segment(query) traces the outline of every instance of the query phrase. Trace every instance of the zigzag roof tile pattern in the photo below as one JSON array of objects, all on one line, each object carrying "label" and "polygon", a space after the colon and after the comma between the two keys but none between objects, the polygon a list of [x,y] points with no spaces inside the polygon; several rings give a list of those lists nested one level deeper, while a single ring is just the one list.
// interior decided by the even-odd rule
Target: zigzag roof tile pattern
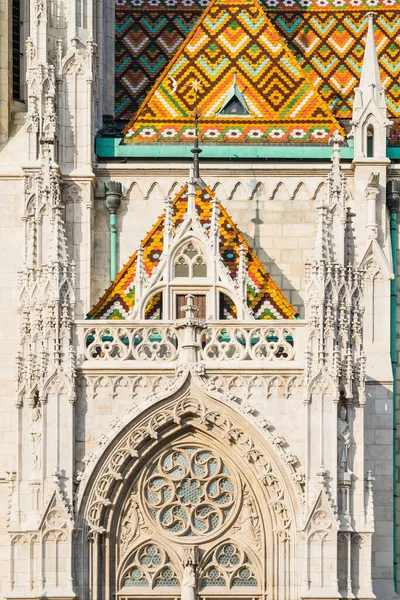
[{"label": "zigzag roof tile pattern", "polygon": [[[187,7],[181,5],[177,7],[170,8],[166,5],[156,8],[147,2],[145,6],[139,7],[131,4],[141,0],[133,0],[122,5],[116,5],[115,53],[116,57],[115,78],[115,109],[116,117],[123,119],[130,119],[137,110],[161,73],[169,63],[200,17],[204,9],[204,5]],[[153,2],[159,0],[149,0]]]},{"label": "zigzag roof tile pattern", "polygon": [[[338,122],[318,93],[286,43],[256,0],[213,0],[208,8],[168,67],[156,83],[137,114],[126,129],[125,142],[187,141],[194,137],[193,114],[198,99],[198,111],[200,115],[199,130],[200,137],[203,141],[268,142],[303,142],[326,143],[335,131],[343,132]],[[216,113],[222,107],[233,84],[235,76],[237,85],[244,97],[251,116],[221,116]],[[201,82],[197,97],[191,86],[193,81]]]},{"label": "zigzag roof tile pattern", "polygon": [[[294,53],[297,59],[322,97],[327,103],[337,118],[351,118],[354,90],[360,77],[367,27],[366,13],[372,9],[377,13],[374,25],[380,64],[382,82],[385,88],[389,115],[392,119],[400,116],[400,4],[398,0],[260,0],[267,15]],[[118,0],[116,7],[116,115],[122,118],[131,118],[185,38],[192,29],[207,5],[209,0]],[[398,143],[397,136],[393,134],[392,141]],[[165,31],[169,41],[164,40]]]},{"label": "zigzag roof tile pattern", "polygon": [[[256,319],[293,319],[296,315],[296,311],[283,294],[259,260],[222,205],[219,204],[219,230],[220,234],[219,253],[223,262],[233,279],[237,277],[239,257],[239,248],[242,244],[246,249],[248,283],[247,288],[247,303]],[[137,252],[135,252],[99,301],[88,314],[88,318],[117,320],[126,318],[135,305],[135,280],[137,261]],[[161,215],[142,243],[143,251],[143,265],[146,274],[149,278],[160,262],[163,251],[164,215]],[[199,220],[207,236],[211,221],[213,192],[208,187],[196,191],[195,205]],[[172,224],[174,233],[184,220],[187,210],[187,188],[183,187],[174,199]],[[158,318],[159,294],[150,301],[146,309],[146,316]],[[233,314],[232,307],[226,307],[225,313]]]}]

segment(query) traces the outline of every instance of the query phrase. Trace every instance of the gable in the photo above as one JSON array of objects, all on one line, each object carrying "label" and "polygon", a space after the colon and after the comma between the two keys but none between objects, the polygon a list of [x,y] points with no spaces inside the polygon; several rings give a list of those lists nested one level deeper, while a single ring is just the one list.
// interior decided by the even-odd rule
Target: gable
[{"label": "gable", "polygon": [[[222,263],[233,282],[237,281],[239,264],[239,249],[242,245],[245,250],[247,269],[247,305],[257,319],[290,319],[296,317],[296,311],[285,297],[257,257],[222,205],[218,203],[219,215],[219,253]],[[135,306],[135,283],[138,255],[136,250],[100,300],[88,314],[88,318],[103,319],[126,319]],[[162,258],[164,247],[164,214],[158,220],[142,242],[142,255],[143,267],[147,280],[151,277]],[[207,187],[196,191],[195,206],[198,221],[204,234],[208,238],[211,221],[213,192]],[[187,213],[188,205],[187,188],[183,187],[175,197],[172,208],[172,232],[176,234]],[[146,309],[146,318],[158,318],[160,297],[156,295],[149,302]],[[228,297],[223,312],[233,317],[234,309]]]},{"label": "gable", "polygon": [[[351,119],[354,89],[358,84],[361,71],[367,26],[367,12],[373,9],[377,15],[374,24],[382,82],[385,87],[389,118],[400,116],[400,88],[398,83],[400,50],[399,36],[400,30],[400,5],[392,0],[262,0],[261,4],[276,29],[294,52],[297,60],[322,98],[338,119]],[[116,117],[125,119],[132,118],[170,61],[177,53],[209,4],[208,0],[129,0],[116,6]],[[398,129],[392,132],[391,143],[398,143]]]},{"label": "gable", "polygon": [[[224,141],[269,142],[301,142],[326,143],[335,131],[342,131],[339,124],[315,88],[280,34],[256,0],[213,0],[181,48],[157,82],[140,109],[125,131],[125,142],[189,141],[194,137],[193,114],[198,105],[200,139],[210,142]],[[235,80],[251,115],[246,118],[231,116],[228,120],[218,113],[226,102]],[[200,83],[197,95],[192,88],[194,80]]]}]

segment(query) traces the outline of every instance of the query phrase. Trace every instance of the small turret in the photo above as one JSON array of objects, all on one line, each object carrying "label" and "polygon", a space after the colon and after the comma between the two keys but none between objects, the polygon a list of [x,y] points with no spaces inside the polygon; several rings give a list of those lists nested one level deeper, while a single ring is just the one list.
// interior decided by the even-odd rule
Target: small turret
[{"label": "small turret", "polygon": [[352,134],[354,138],[354,158],[386,158],[386,141],[391,123],[387,117],[387,111],[385,93],[380,77],[378,58],[374,34],[374,15],[371,11],[367,16],[368,20],[368,28],[364,56],[359,87],[355,91],[355,96],[353,109]]}]

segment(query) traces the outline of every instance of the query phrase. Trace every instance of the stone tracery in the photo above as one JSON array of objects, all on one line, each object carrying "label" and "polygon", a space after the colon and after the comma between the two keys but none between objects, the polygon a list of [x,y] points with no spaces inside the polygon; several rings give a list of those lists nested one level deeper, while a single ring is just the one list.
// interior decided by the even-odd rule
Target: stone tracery
[{"label": "stone tracery", "polygon": [[206,560],[199,577],[199,587],[201,591],[207,588],[224,587],[228,589],[248,587],[258,587],[259,583],[256,573],[255,567],[248,555],[241,547],[231,541],[227,541],[220,545],[212,551]]},{"label": "stone tracery", "polygon": [[155,521],[166,533],[176,536],[203,536],[218,531],[228,518],[237,500],[231,474],[224,461],[216,456],[211,450],[199,447],[185,447],[179,446],[165,452],[160,456],[142,482],[144,493],[144,502],[149,513]]},{"label": "stone tracery", "polygon": [[167,587],[170,588],[179,586],[179,581],[176,570],[167,552],[156,543],[150,542],[139,547],[134,553],[129,562],[129,566],[125,569],[121,579],[122,587],[141,588],[147,588],[151,589]]},{"label": "stone tracery", "polygon": [[[140,589],[141,595],[150,595],[160,588],[168,589],[175,593],[174,589],[180,587],[182,596],[194,598],[205,590],[216,588],[228,594],[237,589],[261,590],[265,584],[258,562],[263,560],[266,520],[262,515],[255,500],[257,494],[238,471],[238,465],[215,446],[211,451],[202,433],[194,431],[181,439],[171,440],[148,462],[137,476],[122,506],[116,513],[119,523],[116,530],[117,550],[118,588],[121,593],[129,595]],[[279,514],[285,514],[283,489],[271,503],[277,505]],[[196,401],[188,400],[185,405],[192,411]],[[102,486],[107,485],[108,477],[102,479]],[[183,556],[181,565],[176,561],[179,555]],[[256,548],[261,554],[256,558],[254,554]],[[274,486],[272,478],[267,484]],[[257,465],[257,455],[252,458]],[[194,587],[187,582],[194,580]],[[221,543],[221,536],[225,536],[225,541]]]}]

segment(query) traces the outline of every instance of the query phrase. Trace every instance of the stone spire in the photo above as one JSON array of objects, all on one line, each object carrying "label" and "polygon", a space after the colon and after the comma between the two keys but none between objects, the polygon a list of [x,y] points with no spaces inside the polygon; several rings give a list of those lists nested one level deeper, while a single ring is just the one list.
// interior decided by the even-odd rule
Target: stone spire
[{"label": "stone spire", "polygon": [[376,48],[374,32],[374,13],[370,11],[367,15],[368,21],[368,27],[366,43],[363,62],[359,87],[374,86],[382,89],[377,52]]},{"label": "stone spire", "polygon": [[331,236],[332,238],[331,229],[331,217],[329,203],[329,195],[324,194],[320,203],[317,209],[318,213],[318,217],[316,233],[314,245],[314,250],[312,260],[314,262],[329,261],[332,257]]},{"label": "stone spire", "polygon": [[386,159],[386,140],[388,133],[388,127],[392,124],[387,118],[387,111],[385,95],[385,91],[381,83],[377,51],[374,34],[374,14],[370,12],[368,16],[368,28],[361,76],[359,85],[356,89],[353,107],[352,134],[354,138],[354,160],[361,158],[375,158]]},{"label": "stone spire", "polygon": [[171,197],[167,196],[164,202],[165,209],[164,226],[164,249],[163,251],[166,255],[169,251],[170,245],[173,235],[172,221],[173,215],[172,202]]}]

